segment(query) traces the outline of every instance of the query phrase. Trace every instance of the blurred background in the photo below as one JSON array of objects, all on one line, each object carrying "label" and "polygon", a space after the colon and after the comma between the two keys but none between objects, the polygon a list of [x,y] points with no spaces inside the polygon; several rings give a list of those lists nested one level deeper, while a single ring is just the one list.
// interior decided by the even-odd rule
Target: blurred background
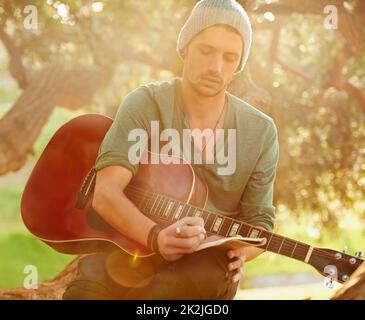
[{"label": "blurred background", "polygon": [[[124,96],[139,85],[180,75],[182,65],[175,51],[177,35],[196,1],[189,0],[111,1],[76,0],[72,1],[14,1],[0,0],[0,288],[22,287],[25,275],[24,270],[25,265],[35,265],[38,269],[40,281],[54,277],[75,257],[57,253],[31,235],[23,225],[20,214],[20,200],[27,179],[37,159],[53,134],[62,124],[79,115],[87,113],[100,113],[113,117]],[[252,49],[246,69],[235,78],[229,90],[274,118],[278,127],[280,142],[280,160],[277,175],[275,197],[277,216],[275,232],[317,246],[341,250],[346,246],[351,254],[365,249],[365,1],[357,0],[256,0],[240,2],[248,12],[252,22],[254,35]],[[311,266],[277,255],[266,253],[245,266],[237,299],[325,299],[333,294],[334,289],[325,288],[323,279]]]}]

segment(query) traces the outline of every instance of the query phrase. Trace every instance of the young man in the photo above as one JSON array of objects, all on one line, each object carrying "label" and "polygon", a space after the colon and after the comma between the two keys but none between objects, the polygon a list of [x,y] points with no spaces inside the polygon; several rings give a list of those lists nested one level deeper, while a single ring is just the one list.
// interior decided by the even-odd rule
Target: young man
[{"label": "young man", "polygon": [[[242,70],[247,60],[251,45],[252,32],[249,19],[243,8],[235,0],[202,0],[197,3],[181,31],[178,40],[177,50],[184,63],[182,78],[175,78],[168,81],[153,83],[137,88],[125,98],[101,146],[96,164],[97,176],[93,201],[93,207],[103,219],[124,235],[146,246],[151,246],[148,239],[155,238],[154,248],[165,261],[148,285],[135,289],[129,289],[114,283],[106,271],[105,262],[108,253],[95,254],[87,257],[79,264],[79,277],[66,289],[64,299],[233,299],[237,289],[243,264],[259,255],[263,250],[253,247],[226,251],[215,248],[194,252],[195,248],[205,239],[204,220],[198,217],[186,217],[165,228],[156,227],[156,223],[141,213],[125,195],[123,191],[138,169],[138,163],[131,161],[129,151],[134,142],[128,139],[130,132],[137,128],[145,130],[151,140],[152,122],[158,120],[159,130],[174,128],[182,136],[184,129],[210,130],[215,133],[220,129],[234,129],[234,139],[228,138],[228,144],[233,143],[226,168],[225,172],[221,162],[191,164],[197,174],[205,180],[209,189],[208,209],[231,216],[261,228],[272,230],[274,220],[273,187],[278,156],[278,144],[276,128],[271,118],[226,91],[227,87],[235,73]],[[205,147],[219,143],[215,135],[210,135],[199,149],[202,157],[206,161]]]}]

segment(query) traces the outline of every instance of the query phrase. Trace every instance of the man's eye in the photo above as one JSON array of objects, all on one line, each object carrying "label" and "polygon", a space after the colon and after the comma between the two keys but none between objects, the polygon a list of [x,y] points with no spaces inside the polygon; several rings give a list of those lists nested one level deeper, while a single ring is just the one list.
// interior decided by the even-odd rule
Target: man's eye
[{"label": "man's eye", "polygon": [[225,56],[225,60],[229,62],[235,62],[237,59],[237,57],[235,56]]},{"label": "man's eye", "polygon": [[212,51],[210,49],[206,48],[200,48],[200,51],[201,53],[206,55],[210,53]]}]

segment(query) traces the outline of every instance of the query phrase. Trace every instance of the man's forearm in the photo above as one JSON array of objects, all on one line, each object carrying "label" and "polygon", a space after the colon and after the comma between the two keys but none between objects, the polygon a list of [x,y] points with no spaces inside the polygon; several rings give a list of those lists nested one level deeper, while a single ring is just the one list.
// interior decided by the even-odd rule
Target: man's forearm
[{"label": "man's forearm", "polygon": [[107,194],[105,193],[93,202],[93,206],[96,211],[111,225],[118,231],[124,235],[144,245],[147,245],[147,237],[150,230],[156,223],[140,212],[138,208],[121,192],[118,190],[112,190],[112,187]]}]

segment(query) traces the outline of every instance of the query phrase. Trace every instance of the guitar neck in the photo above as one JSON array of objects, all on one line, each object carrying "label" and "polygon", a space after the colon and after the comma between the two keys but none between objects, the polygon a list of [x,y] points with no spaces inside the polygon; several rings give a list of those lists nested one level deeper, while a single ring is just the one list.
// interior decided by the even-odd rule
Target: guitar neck
[{"label": "guitar neck", "polygon": [[201,217],[204,221],[205,229],[209,235],[217,235],[225,237],[231,237],[239,235],[243,237],[258,238],[266,238],[266,243],[259,248],[308,263],[312,255],[316,254],[316,249],[311,246],[262,229],[227,216],[221,215],[168,197],[163,195],[141,189],[130,184],[125,190],[126,194],[137,206],[143,213],[153,218],[154,217],[165,220],[168,223],[172,223],[184,217],[191,216],[196,216]]}]

